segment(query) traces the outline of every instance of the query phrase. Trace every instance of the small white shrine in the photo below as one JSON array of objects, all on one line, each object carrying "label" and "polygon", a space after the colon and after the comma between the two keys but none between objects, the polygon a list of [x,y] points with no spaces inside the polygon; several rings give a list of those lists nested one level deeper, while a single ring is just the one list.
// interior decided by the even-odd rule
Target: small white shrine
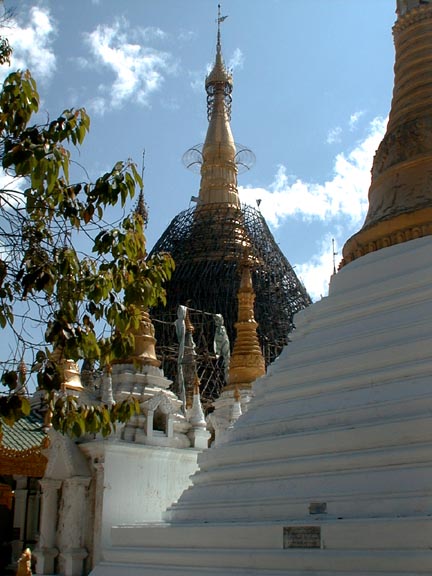
[{"label": "small white shrine", "polygon": [[[124,426],[118,426],[118,432],[106,439],[89,437],[77,442],[53,430],[49,432],[49,446],[44,452],[48,462],[41,484],[42,492],[39,543],[33,554],[37,557],[36,575],[61,574],[65,576],[80,576],[89,572],[91,567],[103,559],[103,550],[110,546],[112,524],[140,522],[161,522],[163,512],[176,500],[190,483],[190,477],[197,469],[197,454],[208,445],[210,434],[207,430],[198,395],[187,418],[182,411],[182,401],[168,388],[171,383],[164,375],[156,358],[153,327],[148,314],[144,311],[140,329],[135,336],[135,355],[128,361],[113,365],[111,374],[102,374],[95,386],[106,405],[132,396],[139,400],[141,411]],[[71,376],[66,383],[67,392],[80,396],[87,404],[96,401],[90,387],[83,388],[79,379]]]}]

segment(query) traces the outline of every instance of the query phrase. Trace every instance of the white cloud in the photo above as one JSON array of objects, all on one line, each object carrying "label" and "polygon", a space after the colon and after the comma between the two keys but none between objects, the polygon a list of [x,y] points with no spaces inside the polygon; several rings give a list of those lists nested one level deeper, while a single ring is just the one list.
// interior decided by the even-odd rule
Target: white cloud
[{"label": "white cloud", "polygon": [[164,109],[172,111],[176,111],[180,110],[180,105],[177,98],[175,97],[169,97],[165,98],[162,98],[160,102],[161,102],[161,105]]},{"label": "white cloud", "polygon": [[316,301],[328,294],[329,283],[335,269],[337,271],[340,262],[342,258],[342,248],[346,238],[346,229],[342,226],[335,226],[332,233],[327,233],[318,241],[318,250],[307,262],[297,263],[293,266],[297,275],[306,287],[311,298]]},{"label": "white cloud", "polygon": [[[101,93],[97,99],[98,106],[95,108],[96,112],[110,108],[120,108],[128,99],[148,106],[151,94],[160,89],[163,82],[165,74],[172,72],[171,55],[165,52],[155,50],[138,43],[134,43],[130,40],[140,34],[150,33],[150,29],[131,29],[126,20],[118,20],[111,26],[99,25],[94,31],[86,35],[86,39],[95,58],[97,63],[110,70],[114,75],[114,79],[111,85],[105,83],[100,86]],[[151,28],[151,34],[157,34],[159,38],[164,34],[161,30]]]},{"label": "white cloud", "polygon": [[177,37],[179,41],[184,42],[188,42],[192,40],[192,39],[196,37],[196,32],[189,30],[183,29],[179,32]]},{"label": "white cloud", "polygon": [[76,57],[74,56],[69,58],[69,60],[77,65],[79,69],[85,70],[93,67],[91,62],[86,58],[82,56],[78,56]]},{"label": "white cloud", "polygon": [[338,143],[342,140],[341,139],[342,128],[338,126],[330,130],[328,133],[326,141],[329,144]]},{"label": "white cloud", "polygon": [[[332,238],[336,238],[337,245],[342,246],[346,239],[359,228],[363,221],[367,208],[367,194],[370,184],[370,172],[374,154],[385,132],[387,119],[375,118],[370,124],[367,136],[348,153],[339,153],[334,160],[333,178],[323,183],[309,183],[287,175],[285,166],[279,166],[273,182],[266,188],[238,187],[242,201],[254,205],[257,199],[261,199],[260,210],[270,226],[275,228],[283,224],[290,218],[304,221],[319,220],[326,229],[325,236],[320,240],[318,251],[305,262],[296,264],[296,272],[303,281],[312,298],[317,299],[327,294],[329,280],[333,270],[333,261]],[[337,248],[336,269],[341,257],[341,249]]]},{"label": "white cloud", "polygon": [[239,49],[241,48],[236,48],[233,53],[228,63],[228,67],[231,71],[237,68],[241,69],[243,67],[244,61],[244,57],[243,52]]},{"label": "white cloud", "polygon": [[[322,239],[320,243],[318,252],[312,256],[308,262],[295,265],[295,271],[298,276],[306,287],[312,299],[315,301],[328,294],[328,285],[334,268],[333,257],[333,251],[332,238],[331,234],[326,234]],[[340,258],[336,259],[336,269],[337,267],[337,262]]]},{"label": "white cloud", "polygon": [[204,89],[205,82],[205,78],[211,69],[207,67],[206,71],[189,71],[188,74],[190,78],[190,85],[192,89],[195,93],[202,93]]},{"label": "white cloud", "polygon": [[[11,61],[11,68],[14,69],[18,68],[22,69],[29,68],[37,80],[40,79],[45,80],[50,78],[56,69],[56,58],[51,46],[55,35],[55,28],[52,18],[48,9],[39,6],[35,6],[30,9],[28,17],[28,22],[22,23],[12,19],[7,30],[7,36],[13,48],[13,53]],[[9,68],[5,66],[0,69],[0,75],[2,80],[9,72]]]},{"label": "white cloud", "polygon": [[2,207],[6,209],[6,210],[20,207],[24,204],[24,191],[28,184],[24,178],[19,178],[10,176],[2,169],[0,169],[0,181],[1,201]]},{"label": "white cloud", "polygon": [[88,108],[95,113],[101,116],[102,116],[106,113],[109,108],[109,104],[106,98],[98,96],[91,98],[88,104]]},{"label": "white cloud", "polygon": [[353,223],[357,223],[363,218],[367,205],[367,193],[370,183],[370,172],[373,156],[384,133],[387,120],[380,118],[375,118],[370,124],[366,138],[347,154],[339,153],[335,159],[332,179],[323,183],[312,183],[287,177],[285,166],[280,165],[273,181],[268,188],[239,187],[239,191],[242,201],[254,205],[257,199],[262,199],[260,209],[266,219],[272,226],[277,227],[288,217],[294,217],[304,220],[316,219],[324,221],[346,217]]},{"label": "white cloud", "polygon": [[[331,129],[330,129],[327,135],[326,141],[328,144],[341,143],[342,139],[343,130],[341,126],[337,126]],[[355,112],[350,115],[348,122],[348,127],[350,132],[353,132],[358,126],[360,119],[364,116],[365,112],[360,110]]]},{"label": "white cloud", "polygon": [[156,39],[162,40],[166,38],[168,34],[158,27],[152,27],[154,26],[150,27],[147,27],[142,29],[138,29],[139,32],[142,37],[145,41],[150,41]]},{"label": "white cloud", "polygon": [[356,128],[360,119],[364,114],[364,111],[358,111],[352,114],[351,115],[349,121],[349,129],[352,131]]}]

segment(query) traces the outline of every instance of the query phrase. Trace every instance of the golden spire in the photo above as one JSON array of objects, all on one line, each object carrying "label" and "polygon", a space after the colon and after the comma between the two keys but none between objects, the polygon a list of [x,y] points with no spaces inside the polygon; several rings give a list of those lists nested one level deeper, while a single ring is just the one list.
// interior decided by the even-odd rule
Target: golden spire
[{"label": "golden spire", "polygon": [[195,329],[191,321],[188,308],[186,308],[185,321],[185,343],[184,352],[183,371],[185,384],[186,404],[186,408],[191,408],[193,404],[193,398],[195,393],[197,380],[199,384],[198,376],[196,372],[196,358],[195,343],[193,339],[193,336]]},{"label": "golden spire", "polygon": [[[156,343],[155,335],[155,331],[148,309],[141,306],[139,312],[139,322],[136,328],[131,327],[130,330],[134,337],[134,351],[131,360],[141,365],[149,365],[159,367],[162,363],[157,359],[155,347]],[[145,148],[142,155],[142,167],[141,176],[143,184],[139,194],[137,204],[134,212],[142,217],[144,228],[148,223],[148,208],[144,196],[144,182],[145,160]]]},{"label": "golden spire", "polygon": [[237,187],[236,148],[230,126],[231,98],[233,83],[231,74],[227,71],[222,56],[220,32],[220,25],[227,17],[221,16],[219,4],[217,22],[218,26],[215,64],[206,79],[205,86],[207,94],[207,107],[209,123],[208,129],[202,152],[201,181],[198,203],[198,208],[209,204],[224,203],[239,208],[240,204]]},{"label": "golden spire", "polygon": [[432,51],[432,5],[423,0],[397,0],[398,19],[393,29],[396,55],[393,97],[386,134],[375,155],[372,170],[372,180],[369,192],[369,208],[363,228],[347,241],[343,250],[343,265],[370,252],[389,246],[432,234],[432,77],[430,73],[430,55]]},{"label": "golden spire", "polygon": [[230,363],[229,380],[229,384],[225,386],[225,390],[234,390],[250,388],[252,383],[259,377],[265,374],[265,361],[260,346],[256,330],[258,325],[254,317],[254,309],[255,295],[253,287],[249,260],[245,257],[241,265],[241,277],[240,286],[238,294],[238,320],[235,324],[236,332],[236,338]]},{"label": "golden spire", "polygon": [[155,329],[149,313],[147,309],[141,306],[139,311],[138,324],[135,328],[132,324],[127,331],[134,336],[134,348],[130,357],[112,360],[112,364],[133,363],[143,366],[151,366],[160,367],[161,361],[157,359],[156,352],[156,346]]}]

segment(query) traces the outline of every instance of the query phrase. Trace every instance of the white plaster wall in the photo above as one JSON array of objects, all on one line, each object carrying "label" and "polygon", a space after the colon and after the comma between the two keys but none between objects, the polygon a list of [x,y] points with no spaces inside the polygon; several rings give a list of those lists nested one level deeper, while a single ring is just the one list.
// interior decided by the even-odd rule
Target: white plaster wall
[{"label": "white plaster wall", "polygon": [[197,470],[197,456],[199,451],[191,449],[186,450],[120,443],[107,443],[104,448],[105,453],[104,474],[104,486],[101,534],[101,544],[102,550],[111,545],[111,526],[139,522],[157,522],[162,520],[162,514],[172,503],[176,501],[191,482],[189,477]]}]

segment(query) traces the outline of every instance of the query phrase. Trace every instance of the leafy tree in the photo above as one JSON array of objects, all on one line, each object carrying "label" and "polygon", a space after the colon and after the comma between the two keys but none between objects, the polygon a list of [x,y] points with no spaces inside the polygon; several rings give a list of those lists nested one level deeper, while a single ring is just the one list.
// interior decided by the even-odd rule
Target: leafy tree
[{"label": "leafy tree", "polygon": [[[168,254],[147,259],[143,217],[136,211],[126,215],[112,227],[106,219],[111,207],[125,204],[143,184],[133,162],[117,162],[112,169],[92,182],[86,181],[71,182],[72,150],[82,144],[89,129],[90,120],[84,108],[64,110],[56,119],[37,124],[39,101],[36,83],[29,72],[17,71],[7,77],[0,92],[0,157],[3,169],[12,183],[0,190],[0,328],[15,335],[19,352],[14,357],[3,360],[3,392],[0,396],[0,422],[11,424],[29,412],[31,406],[23,393],[28,376],[23,358],[24,351],[33,350],[33,367],[39,386],[45,390],[55,428],[76,435],[91,432],[109,433],[117,421],[125,421],[140,408],[132,399],[114,406],[80,406],[73,398],[56,394],[62,383],[62,360],[90,359],[109,369],[113,359],[127,357],[132,351],[134,342],[133,331],[138,325],[142,309],[164,300],[163,283],[170,277],[174,264]],[[30,335],[29,324],[45,327],[44,346],[38,348]],[[0,37],[0,52],[7,63],[10,53]],[[77,247],[84,245],[88,247],[83,254]]]}]

